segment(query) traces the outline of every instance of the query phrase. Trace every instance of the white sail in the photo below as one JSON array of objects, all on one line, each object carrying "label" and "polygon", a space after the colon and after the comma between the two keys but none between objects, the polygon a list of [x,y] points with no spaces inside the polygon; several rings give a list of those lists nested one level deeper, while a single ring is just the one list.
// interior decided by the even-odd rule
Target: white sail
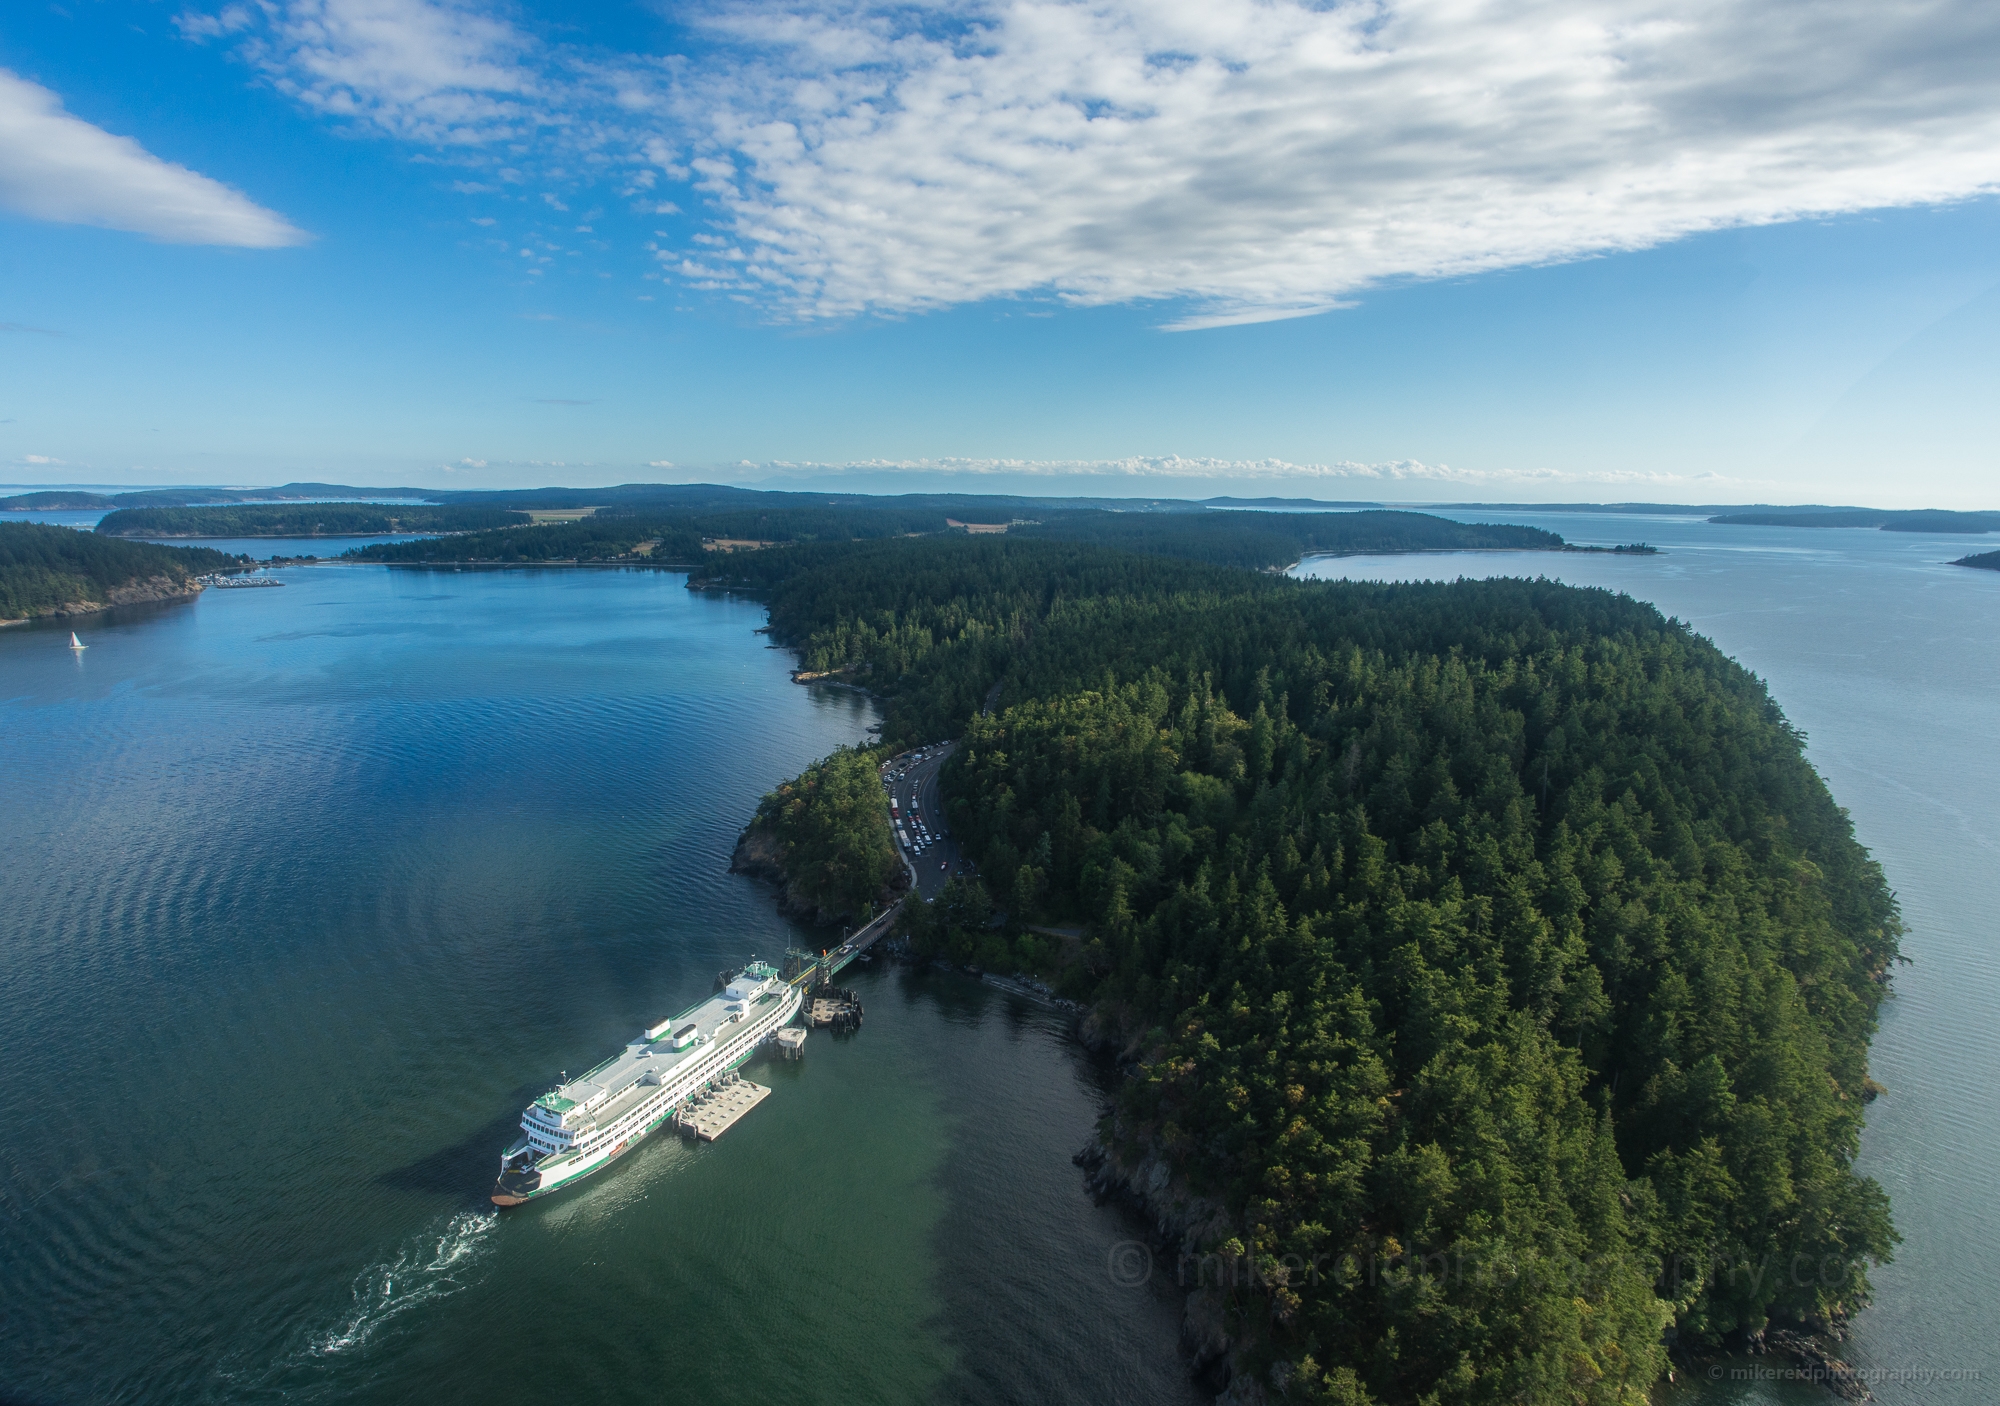
[{"label": "white sail", "polygon": [[82,643],[74,631],[71,631],[70,646],[73,650],[82,650],[88,647]]}]

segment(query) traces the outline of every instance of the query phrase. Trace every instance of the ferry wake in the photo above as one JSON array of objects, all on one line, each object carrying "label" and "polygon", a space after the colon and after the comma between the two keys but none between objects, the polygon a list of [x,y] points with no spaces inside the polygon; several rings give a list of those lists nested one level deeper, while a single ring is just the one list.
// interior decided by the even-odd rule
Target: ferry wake
[{"label": "ferry wake", "polygon": [[498,1206],[515,1206],[578,1181],[617,1158],[677,1112],[697,1093],[748,1058],[758,1045],[788,1023],[800,1008],[803,993],[766,963],[752,962],[717,994],[673,1018],[650,1025],[613,1058],[535,1100],[523,1113],[522,1136],[502,1154],[500,1176],[491,1197]]}]

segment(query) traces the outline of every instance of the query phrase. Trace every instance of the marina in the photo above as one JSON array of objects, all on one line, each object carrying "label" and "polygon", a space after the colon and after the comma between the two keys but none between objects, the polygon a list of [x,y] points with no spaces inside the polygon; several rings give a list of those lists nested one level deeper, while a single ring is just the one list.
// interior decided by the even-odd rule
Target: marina
[{"label": "marina", "polygon": [[267,575],[243,576],[220,573],[214,573],[195,578],[202,586],[219,589],[232,589],[281,587],[286,584],[283,580]]}]

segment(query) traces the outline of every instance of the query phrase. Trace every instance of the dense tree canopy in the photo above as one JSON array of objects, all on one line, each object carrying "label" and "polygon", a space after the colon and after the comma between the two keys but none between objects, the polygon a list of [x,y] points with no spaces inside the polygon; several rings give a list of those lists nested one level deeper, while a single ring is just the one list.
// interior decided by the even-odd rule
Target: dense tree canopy
[{"label": "dense tree canopy", "polygon": [[[1011,961],[1045,969],[1123,1024],[1143,1065],[1122,1098],[1114,1139],[1161,1156],[1234,1213],[1237,1234],[1219,1247],[1238,1328],[1294,1367],[1294,1392],[1350,1402],[1639,1402],[1664,1365],[1663,1327],[1697,1342],[1851,1311],[1894,1239],[1882,1190],[1854,1174],[1870,1035],[1900,929],[1889,890],[1761,683],[1685,627],[1626,597],[1531,580],[1405,585],[1299,582],[1070,544],[991,541],[818,548],[753,561],[777,630],[814,668],[851,665],[889,699],[892,736],[963,739],[944,776],[952,827],[1015,924]],[[1083,934],[1067,946],[1026,925]]]},{"label": "dense tree canopy", "polygon": [[2000,512],[1922,509],[1914,510],[1853,509],[1784,509],[1720,514],[1709,518],[1708,522],[1727,525],[1780,526],[1815,528],[1877,528],[1888,531],[1943,533],[1981,533],[2000,530]]},{"label": "dense tree canopy", "polygon": [[828,915],[859,917],[869,913],[900,868],[876,762],[866,749],[841,749],[764,798],[750,827],[775,839],[792,903],[800,909]]},{"label": "dense tree canopy", "polygon": [[194,575],[240,565],[238,559],[209,549],[168,547],[102,538],[65,527],[23,522],[0,524],[0,620],[17,620],[71,606],[106,603],[115,589],[159,577],[182,584]]},{"label": "dense tree canopy", "polygon": [[452,533],[525,525],[531,520],[526,513],[488,507],[358,503],[309,503],[213,506],[121,508],[106,514],[95,527],[98,534],[133,537],[183,536],[192,537],[293,537],[431,532]]},{"label": "dense tree canopy", "polygon": [[[1247,568],[1279,568],[1312,553],[1393,552],[1440,549],[1567,549],[1560,535],[1528,527],[1464,523],[1412,512],[1250,513],[1182,507],[1173,511],[1113,511],[1095,508],[1014,506],[1000,510],[974,499],[972,508],[917,498],[794,503],[795,495],[764,495],[780,502],[720,503],[693,508],[665,507],[641,502],[614,504],[581,521],[485,531],[433,541],[374,545],[352,554],[373,561],[631,561],[637,547],[651,560],[684,564],[703,561],[718,542],[804,546],[936,536],[964,543],[970,514],[978,512],[985,527],[1005,526],[1009,536],[1115,545],[1148,553]],[[785,565],[774,568],[744,566],[738,574],[752,580],[770,570],[789,576],[798,568]]]},{"label": "dense tree canopy", "polygon": [[1285,513],[1212,511],[1200,513],[1045,513],[1011,531],[1020,535],[1095,542],[1142,551],[1250,568],[1286,566],[1306,555],[1490,549],[1562,550],[1566,544],[1560,535],[1531,527],[1463,523],[1422,513],[1378,510],[1328,513]]}]

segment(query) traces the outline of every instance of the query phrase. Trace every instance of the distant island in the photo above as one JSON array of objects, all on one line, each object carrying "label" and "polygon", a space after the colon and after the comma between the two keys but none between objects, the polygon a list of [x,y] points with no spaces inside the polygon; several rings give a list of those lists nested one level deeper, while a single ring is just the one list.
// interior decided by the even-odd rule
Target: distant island
[{"label": "distant island", "polygon": [[122,508],[107,513],[94,530],[104,536],[218,538],[356,536],[408,533],[459,533],[526,525],[533,521],[528,513],[495,507],[313,502],[301,505],[262,505]]},{"label": "distant island", "polygon": [[206,548],[180,548],[108,539],[56,525],[0,522],[0,624],[17,624],[38,616],[83,614],[114,606],[192,596],[202,590],[197,575],[241,567],[244,559]]},{"label": "distant island", "polygon": [[347,554],[357,560],[407,564],[656,563],[694,566],[712,557],[805,544],[930,536],[1004,535],[1012,539],[1086,541],[1154,554],[1252,569],[1283,570],[1307,556],[1477,550],[1652,552],[1651,547],[1575,548],[1554,532],[1518,525],[1465,523],[1416,512],[1369,509],[1345,512],[1280,513],[1215,510],[1116,511],[1097,507],[1051,507],[1026,500],[942,496],[794,503],[794,495],[771,495],[769,504],[627,502],[603,507],[574,521],[502,528],[411,542],[371,544]]},{"label": "distant island", "polygon": [[2000,550],[1958,558],[1950,564],[1960,566],[2000,571]]},{"label": "distant island", "polygon": [[43,490],[0,498],[0,512],[39,511],[82,511],[135,507],[163,507],[318,499],[391,498],[425,502],[434,496],[430,491],[413,488],[373,488],[313,483],[293,483],[271,488],[190,488],[146,489],[107,494],[68,489]]},{"label": "distant island", "polygon": [[1819,528],[1866,528],[1897,532],[1982,534],[2000,529],[2000,512],[1984,511],[1833,509],[1808,510],[1777,510],[1727,513],[1709,517],[1708,522],[1725,525]]}]

